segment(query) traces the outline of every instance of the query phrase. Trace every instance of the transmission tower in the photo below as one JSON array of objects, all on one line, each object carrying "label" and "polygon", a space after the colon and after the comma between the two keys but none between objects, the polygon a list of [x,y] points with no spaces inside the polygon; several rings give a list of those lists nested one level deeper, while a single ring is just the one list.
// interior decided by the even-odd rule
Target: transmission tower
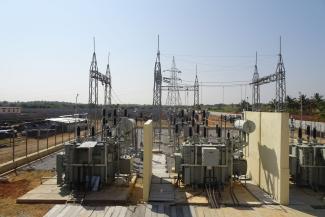
[{"label": "transmission tower", "polygon": [[164,71],[168,71],[171,73],[171,77],[164,80],[167,83],[169,83],[168,89],[168,93],[166,101],[166,104],[170,106],[178,106],[182,104],[181,101],[181,99],[179,91],[179,85],[178,81],[182,80],[178,77],[179,72],[180,73],[182,72],[176,68],[176,65],[174,56],[173,55],[172,65],[170,69]]},{"label": "transmission tower", "polygon": [[258,83],[255,83],[258,81],[259,77],[259,75],[257,65],[257,53],[256,51],[256,56],[254,70],[253,78],[252,83],[253,81],[252,90],[252,101],[253,111],[260,111],[260,87]]},{"label": "transmission tower", "polygon": [[199,83],[197,73],[197,64],[196,66],[196,75],[194,85],[194,106],[195,108],[199,108],[199,103],[200,105],[199,98]]},{"label": "transmission tower", "polygon": [[154,80],[153,97],[153,105],[159,107],[161,107],[161,90],[162,80],[161,67],[160,58],[159,41],[159,34],[158,37],[158,46],[157,55],[154,68]]},{"label": "transmission tower", "polygon": [[276,78],[276,111],[280,112],[285,110],[286,91],[286,81],[285,70],[284,66],[283,61],[281,50],[281,36],[280,39],[280,45],[279,60],[276,69],[276,74],[275,72]]},{"label": "transmission tower", "polygon": [[251,85],[252,85],[253,91],[252,89],[253,97],[253,105],[255,105],[254,111],[255,110],[259,110],[260,108],[260,85],[267,84],[273,82],[277,83],[276,84],[275,106],[275,111],[277,112],[281,112],[285,111],[286,89],[286,84],[285,71],[281,50],[281,36],[280,39],[280,45],[279,60],[277,64],[276,71],[276,72],[270,75],[259,78],[257,70],[257,66],[255,64],[255,69]]},{"label": "transmission tower", "polygon": [[[158,37],[158,46],[156,59],[154,69],[154,80],[153,97],[154,117],[156,112],[158,117],[157,119],[156,117],[155,135],[159,134],[158,135],[158,140],[159,144],[160,145],[161,137],[161,106],[162,86],[162,81],[161,66],[160,59],[159,40],[159,34]],[[158,132],[156,132],[157,130],[158,128]],[[160,146],[159,146],[159,147],[160,150]]]},{"label": "transmission tower", "polygon": [[112,88],[110,67],[109,62],[109,53],[108,55],[108,62],[106,70],[106,76],[108,79],[108,83],[105,83],[105,87],[104,100],[104,105],[111,105],[111,90]]},{"label": "transmission tower", "polygon": [[96,128],[95,129],[95,133],[97,130],[97,117],[98,97],[98,83],[97,74],[99,73],[98,70],[96,55],[95,50],[95,38],[93,39],[94,49],[90,66],[89,75],[89,99],[88,103],[89,105],[88,124],[88,129],[89,133],[92,127]]}]

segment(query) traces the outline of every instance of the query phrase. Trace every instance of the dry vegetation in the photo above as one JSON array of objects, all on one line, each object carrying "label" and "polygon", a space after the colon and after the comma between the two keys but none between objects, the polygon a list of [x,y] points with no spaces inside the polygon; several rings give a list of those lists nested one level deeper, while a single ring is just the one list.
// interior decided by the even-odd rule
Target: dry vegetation
[{"label": "dry vegetation", "polygon": [[37,186],[40,185],[41,177],[48,176],[53,176],[55,172],[49,171],[18,171],[20,172],[8,174],[9,182],[5,183],[0,183],[0,217],[22,216],[27,217],[34,217],[41,216],[45,215],[48,211],[54,205],[46,204],[16,204],[16,199]]}]

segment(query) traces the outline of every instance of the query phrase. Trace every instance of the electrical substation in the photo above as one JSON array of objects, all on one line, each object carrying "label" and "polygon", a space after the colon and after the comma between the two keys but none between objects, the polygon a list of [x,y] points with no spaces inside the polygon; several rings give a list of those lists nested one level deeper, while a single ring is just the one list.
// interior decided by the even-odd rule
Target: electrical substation
[{"label": "electrical substation", "polygon": [[[95,42],[89,72],[89,92],[87,113],[84,119],[71,118],[70,131],[74,131],[74,138],[64,143],[55,156],[56,173],[54,178],[50,178],[39,186],[17,199],[17,203],[55,203],[88,205],[94,207],[91,213],[95,213],[98,205],[106,206],[105,213],[118,213],[122,216],[145,216],[157,213],[164,213],[169,216],[207,216],[200,214],[227,207],[255,207],[288,206],[293,201],[311,201],[321,208],[325,202],[301,196],[299,188],[306,187],[318,195],[325,186],[325,147],[317,137],[321,136],[316,126],[307,126],[305,132],[308,139],[304,140],[302,125],[297,127],[286,111],[286,72],[282,55],[281,44],[275,73],[261,77],[258,71],[256,55],[252,81],[238,86],[252,86],[252,112],[245,109],[240,113],[234,114],[209,111],[200,101],[202,94],[199,90],[207,84],[200,81],[198,68],[195,64],[195,78],[192,84],[182,83],[180,76],[183,72],[176,67],[176,58],[172,56],[172,63],[170,69],[162,70],[160,59],[159,35],[158,46],[154,68],[153,95],[152,106],[148,112],[143,110],[132,110],[126,105],[112,104],[112,79],[109,61],[104,75],[98,71]],[[261,112],[260,86],[275,82],[275,97],[274,112]],[[55,216],[63,210],[68,209],[74,212],[77,206],[66,205],[62,206],[56,205],[46,216]],[[192,106],[184,105],[181,98],[181,92],[191,92],[193,96]],[[99,101],[99,90],[104,89],[103,105]],[[131,211],[125,207],[133,205],[138,211]],[[170,76],[163,76],[161,72],[170,73]],[[165,105],[162,99],[165,93],[166,99]],[[298,129],[297,139],[293,137]],[[217,83],[216,87],[224,87]],[[49,119],[57,121],[62,119]]]}]

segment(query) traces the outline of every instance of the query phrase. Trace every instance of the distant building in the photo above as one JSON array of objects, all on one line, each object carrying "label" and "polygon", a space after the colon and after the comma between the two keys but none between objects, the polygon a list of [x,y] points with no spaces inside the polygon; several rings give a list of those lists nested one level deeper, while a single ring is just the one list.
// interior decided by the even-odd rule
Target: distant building
[{"label": "distant building", "polygon": [[58,130],[56,131],[60,130],[64,132],[72,132],[75,130],[76,126],[79,126],[83,131],[87,126],[87,119],[68,116],[63,116],[56,118],[52,118],[44,119],[47,121],[58,126]]},{"label": "distant building", "polygon": [[6,114],[17,113],[17,114],[21,113],[21,107],[0,107],[0,114]]}]

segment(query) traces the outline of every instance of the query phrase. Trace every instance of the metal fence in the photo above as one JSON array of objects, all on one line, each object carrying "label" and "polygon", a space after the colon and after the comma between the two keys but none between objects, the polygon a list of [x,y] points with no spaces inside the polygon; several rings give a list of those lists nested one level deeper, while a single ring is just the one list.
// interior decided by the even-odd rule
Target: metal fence
[{"label": "metal fence", "polygon": [[[8,162],[13,162],[19,158],[26,157],[31,154],[38,153],[43,150],[48,149],[55,146],[75,139],[75,132],[56,132],[56,131],[50,135],[32,137],[30,136],[24,135],[21,133],[16,134],[18,135],[13,135],[9,138],[0,139],[0,164]],[[85,130],[81,132],[81,138],[85,138],[86,134]]]}]

